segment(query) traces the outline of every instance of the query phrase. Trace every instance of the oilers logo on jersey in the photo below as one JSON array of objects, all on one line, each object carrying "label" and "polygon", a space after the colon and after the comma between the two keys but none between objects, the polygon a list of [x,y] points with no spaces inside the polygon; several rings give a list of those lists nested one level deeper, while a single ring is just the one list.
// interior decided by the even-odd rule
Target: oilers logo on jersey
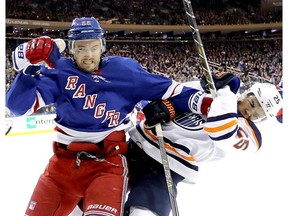
[{"label": "oilers logo on jersey", "polygon": [[203,129],[203,125],[206,121],[205,122],[204,116],[198,115],[199,114],[189,113],[184,113],[180,115],[179,115],[173,119],[173,122],[177,125],[188,130],[197,131],[197,130],[201,130]]}]

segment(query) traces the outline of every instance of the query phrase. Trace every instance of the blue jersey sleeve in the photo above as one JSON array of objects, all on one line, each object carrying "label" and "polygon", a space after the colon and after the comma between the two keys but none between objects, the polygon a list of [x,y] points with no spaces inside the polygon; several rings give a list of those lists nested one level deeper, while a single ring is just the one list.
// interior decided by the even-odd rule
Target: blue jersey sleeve
[{"label": "blue jersey sleeve", "polygon": [[191,88],[184,86],[181,94],[175,96],[169,99],[169,101],[173,104],[176,111],[176,112],[181,113],[187,112],[191,112],[191,111],[189,107],[189,101],[190,97],[195,94],[199,90],[192,88]]},{"label": "blue jersey sleeve", "polygon": [[129,64],[126,64],[131,68],[133,68],[133,72],[131,69],[131,79],[134,83],[133,91],[137,98],[137,101],[144,100],[150,100],[169,99],[174,104],[176,111],[181,112],[186,112],[190,111],[188,104],[189,99],[191,95],[198,91],[198,90],[184,86],[177,82],[167,77],[156,74],[150,73],[142,68],[136,61],[130,60]]},{"label": "blue jersey sleeve", "polygon": [[[20,71],[13,83],[13,84],[6,94],[6,106],[16,115],[22,115],[26,114],[29,109],[31,111],[27,114],[31,114],[41,107],[49,104],[54,103],[57,97],[57,86],[53,79],[44,75],[33,77],[29,75],[25,75],[22,71]],[[46,68],[44,66],[40,69],[48,74],[50,69]]]}]

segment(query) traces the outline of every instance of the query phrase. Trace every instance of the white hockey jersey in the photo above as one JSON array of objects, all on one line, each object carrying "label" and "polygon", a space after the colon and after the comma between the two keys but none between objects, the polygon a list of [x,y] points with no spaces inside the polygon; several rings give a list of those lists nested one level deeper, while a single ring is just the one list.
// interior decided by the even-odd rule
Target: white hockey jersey
[{"label": "white hockey jersey", "polygon": [[[170,169],[176,172],[185,178],[184,180],[188,182],[195,182],[198,174],[198,162],[217,160],[223,158],[227,152],[233,151],[236,152],[256,152],[261,146],[261,135],[254,123],[237,115],[237,98],[235,94],[230,91],[229,87],[226,87],[218,91],[218,96],[212,102],[208,116],[205,116],[192,113],[184,113],[179,115],[170,122],[163,125],[162,127],[166,151],[167,153]],[[148,130],[142,123],[128,131],[130,138],[146,152],[150,156],[161,163],[161,158],[157,136],[154,129]]]}]

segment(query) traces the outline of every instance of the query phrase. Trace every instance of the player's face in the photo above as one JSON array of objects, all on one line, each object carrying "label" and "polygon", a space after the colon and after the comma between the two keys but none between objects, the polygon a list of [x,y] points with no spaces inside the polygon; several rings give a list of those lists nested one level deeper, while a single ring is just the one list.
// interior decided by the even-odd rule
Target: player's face
[{"label": "player's face", "polygon": [[264,111],[259,103],[257,99],[253,93],[247,93],[249,94],[242,95],[238,100],[238,110],[242,115],[245,118],[249,119],[253,121],[261,119],[266,116],[265,112]]},{"label": "player's face", "polygon": [[99,68],[99,66],[101,55],[101,48],[102,44],[100,39],[97,39],[93,40],[83,40],[75,41],[73,50],[74,52],[74,58],[78,67],[84,71],[89,72],[93,72]]}]

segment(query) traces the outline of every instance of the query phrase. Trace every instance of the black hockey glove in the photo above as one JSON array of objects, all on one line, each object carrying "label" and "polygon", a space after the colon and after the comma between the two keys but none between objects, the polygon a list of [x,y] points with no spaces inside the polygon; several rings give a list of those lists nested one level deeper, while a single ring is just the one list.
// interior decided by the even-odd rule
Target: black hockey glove
[{"label": "black hockey glove", "polygon": [[[220,89],[227,85],[231,88],[229,89],[236,94],[240,86],[240,78],[230,72],[216,72],[212,73],[212,76],[216,90]],[[210,93],[209,86],[208,88],[208,83],[205,76],[203,75],[200,80],[200,83],[203,89],[206,93]]]},{"label": "black hockey glove", "polygon": [[167,100],[156,100],[158,101],[153,101],[148,104],[143,108],[143,112],[145,116],[146,120],[145,121],[145,125],[149,127],[153,127],[158,123],[164,124],[162,123],[168,122],[174,118],[176,114],[174,107],[171,102],[170,102]]}]

